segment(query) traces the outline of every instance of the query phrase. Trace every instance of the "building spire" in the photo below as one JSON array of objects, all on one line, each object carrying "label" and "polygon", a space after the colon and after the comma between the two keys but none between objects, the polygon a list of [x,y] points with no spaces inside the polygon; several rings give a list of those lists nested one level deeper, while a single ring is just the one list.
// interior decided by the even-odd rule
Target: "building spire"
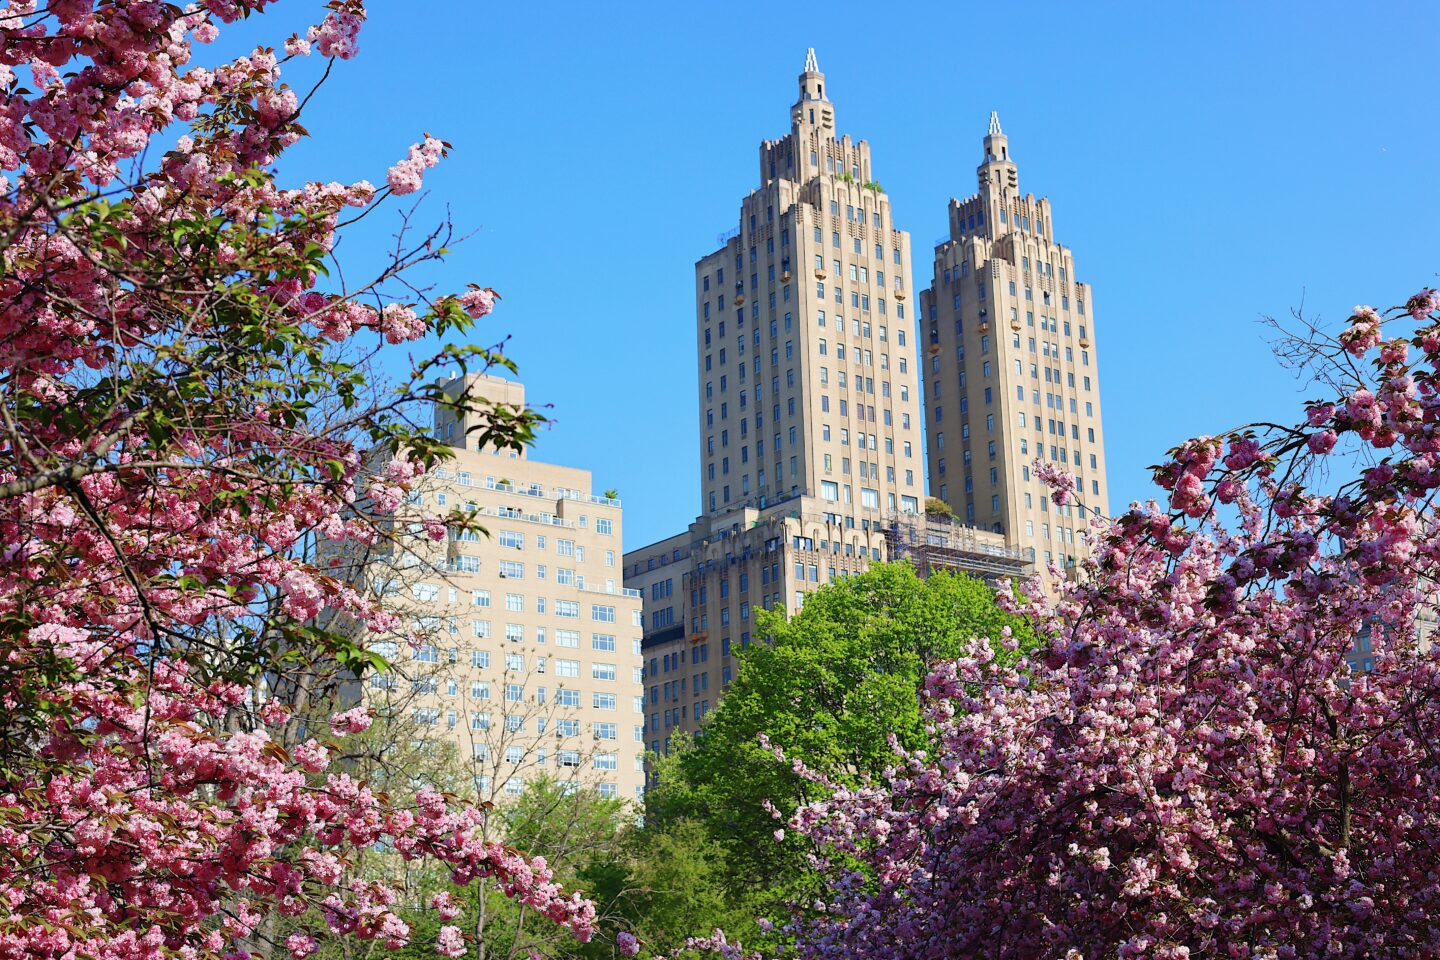
[{"label": "building spire", "polygon": [[[992,189],[1002,194],[1007,191],[1018,196],[1018,171],[1008,152],[1008,139],[1002,130],[997,111],[992,111],[989,118],[988,131],[984,139],[984,160],[977,170],[981,191]],[[992,210],[988,213],[993,217],[997,211]]]},{"label": "building spire", "polygon": [[812,47],[807,49],[807,52],[804,69],[804,73],[819,73],[818,65],[815,53],[815,49]]}]

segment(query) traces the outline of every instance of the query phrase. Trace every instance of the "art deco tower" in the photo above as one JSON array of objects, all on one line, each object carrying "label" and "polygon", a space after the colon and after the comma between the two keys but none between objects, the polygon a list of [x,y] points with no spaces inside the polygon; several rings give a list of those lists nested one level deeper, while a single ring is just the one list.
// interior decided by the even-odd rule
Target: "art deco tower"
[{"label": "art deco tower", "polygon": [[[798,612],[811,591],[890,557],[898,519],[923,509],[923,456],[909,235],[895,228],[890,201],[872,168],[869,143],[837,135],[836,113],[812,49],[807,56],[787,136],[760,145],[759,185],[741,201],[738,227],[695,266],[702,513],[687,531],[625,554],[625,584],[645,596],[644,671],[647,745],[668,752],[673,733],[695,732],[733,679],[737,653],[751,642],[757,608]],[[982,563],[1023,566],[998,537],[982,534],[969,545]]]},{"label": "art deco tower", "polygon": [[[1088,552],[1080,536],[1090,511],[1108,512],[1093,294],[1077,277],[1072,251],[1056,242],[1050,200],[1019,192],[1018,171],[996,114],[991,114],[975,196],[949,202],[949,238],[936,246],[932,286],[921,294],[928,465],[932,493],[947,502],[964,521],[1002,534],[1043,566],[1050,561],[1069,571]],[[1033,461],[1048,460],[1076,477],[1081,507],[1055,507],[1034,475]]]},{"label": "art deco tower", "polygon": [[738,228],[723,237],[723,245],[695,265],[703,514],[716,518],[745,507],[763,508],[778,500],[804,496],[821,498],[825,513],[848,530],[873,531],[893,512],[917,512],[924,497],[909,235],[895,227],[890,201],[872,168],[869,143],[836,136],[836,113],[811,49],[799,80],[799,97],[790,112],[791,133],[760,145],[758,187],[742,200]]}]

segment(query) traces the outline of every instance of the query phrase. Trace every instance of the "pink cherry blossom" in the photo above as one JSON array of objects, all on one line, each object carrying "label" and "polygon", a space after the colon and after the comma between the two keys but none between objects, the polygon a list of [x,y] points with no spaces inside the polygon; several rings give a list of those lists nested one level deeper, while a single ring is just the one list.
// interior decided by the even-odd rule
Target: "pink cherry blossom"
[{"label": "pink cherry blossom", "polygon": [[[383,846],[401,859],[433,862],[458,885],[481,881],[584,942],[594,934],[595,905],[558,885],[548,865],[487,838],[487,810],[455,806],[432,792],[391,800],[332,761],[324,701],[291,699],[297,675],[333,679],[341,654],[363,654],[355,636],[400,630],[397,614],[335,574],[350,547],[376,543],[429,460],[379,404],[330,402],[368,392],[354,357],[375,348],[374,330],[392,344],[423,338],[440,318],[397,303],[379,311],[324,283],[346,213],[384,200],[367,181],[280,186],[274,167],[304,133],[301,96],[284,82],[273,46],[229,43],[234,58],[201,66],[194,58],[239,19],[254,27],[271,0],[204,0],[190,7],[139,0],[17,0],[0,11],[0,215],[6,239],[0,282],[0,362],[9,412],[0,460],[0,610],[7,620],[6,655],[0,658],[0,959],[216,960],[280,942],[295,959],[315,954],[322,937],[352,937],[398,951],[412,939],[396,889],[355,874],[356,852]],[[333,0],[316,27],[286,44],[286,55],[354,56],[366,11],[360,0]],[[370,714],[357,706],[329,717],[336,736],[366,730]],[[423,171],[438,162],[446,145],[428,136],[408,157]],[[371,294],[383,303],[399,291],[383,284]],[[473,313],[490,302],[468,293]]]},{"label": "pink cherry blossom", "polygon": [[470,290],[458,298],[461,305],[468,315],[475,319],[479,319],[489,314],[493,309],[497,296],[493,290],[488,288]]},{"label": "pink cherry blossom", "polygon": [[1338,438],[1335,430],[1325,430],[1310,435],[1307,439],[1307,445],[1310,451],[1317,454],[1327,454],[1335,447]]},{"label": "pink cherry blossom", "polygon": [[312,27],[306,39],[314,44],[316,49],[322,56],[349,59],[358,53],[358,32],[365,18],[363,7],[355,3],[346,3],[330,13],[318,27]]},{"label": "pink cherry blossom", "polygon": [[369,709],[365,707],[355,707],[350,710],[332,715],[330,721],[332,730],[338,734],[350,734],[363,732],[370,727],[372,720]]},{"label": "pink cherry blossom", "polygon": [[420,188],[425,170],[435,166],[446,153],[446,145],[441,141],[428,135],[422,143],[411,146],[406,157],[390,168],[387,175],[387,181],[393,193],[400,195],[412,193]]},{"label": "pink cherry blossom", "polygon": [[459,916],[462,911],[461,906],[450,891],[443,891],[432,896],[429,902],[432,909],[434,909],[443,920],[452,920]]},{"label": "pink cherry blossom", "polygon": [[447,925],[442,927],[438,934],[436,946],[437,952],[446,957],[459,957],[465,954],[467,950],[463,937],[459,928],[451,925]]},{"label": "pink cherry blossom", "polygon": [[424,335],[427,329],[425,322],[408,306],[392,303],[385,306],[381,313],[379,326],[388,343],[397,344],[416,339]]},{"label": "pink cherry blossom", "polygon": [[1224,459],[1224,463],[1227,468],[1234,471],[1244,470],[1259,461],[1262,455],[1259,443],[1252,438],[1239,438],[1231,441],[1230,450]]},{"label": "pink cherry blossom", "polygon": [[[1440,887],[1433,883],[1440,757],[1430,746],[1440,725],[1440,670],[1422,622],[1434,614],[1433,584],[1440,578],[1440,527],[1427,503],[1440,488],[1440,340],[1428,325],[1399,336],[1423,357],[1382,345],[1378,332],[1417,317],[1407,308],[1359,309],[1338,347],[1382,360],[1303,413],[1300,426],[1252,426],[1232,433],[1224,464],[1214,461],[1220,442],[1206,436],[1180,445],[1155,472],[1172,510],[1140,503],[1102,527],[1084,574],[1053,595],[1034,583],[1000,593],[1001,604],[1032,619],[1044,646],[1034,657],[1009,666],[979,639],[925,682],[932,750],[898,754],[893,770],[875,783],[839,783],[799,765],[822,798],[800,807],[785,825],[828,853],[816,882],[825,899],[797,905],[787,932],[803,959],[959,957],[1348,957],[1440,955]],[[1345,434],[1388,445],[1387,461],[1373,466],[1333,459],[1313,490],[1298,482],[1311,453],[1331,453]],[[1208,509],[1213,497],[1237,505],[1233,529]],[[734,948],[721,937],[692,944],[714,954]]]},{"label": "pink cherry blossom", "polygon": [[1072,501],[1076,488],[1076,482],[1074,477],[1048,461],[1037,459],[1033,462],[1032,467],[1038,480],[1050,487],[1052,502],[1063,505]]},{"label": "pink cherry blossom", "polygon": [[303,960],[318,950],[318,942],[310,935],[296,933],[286,938],[285,944],[294,960]]},{"label": "pink cherry blossom", "polygon": [[1440,292],[1433,288],[1424,288],[1407,301],[1406,309],[1415,320],[1424,321],[1433,313],[1440,309]]}]

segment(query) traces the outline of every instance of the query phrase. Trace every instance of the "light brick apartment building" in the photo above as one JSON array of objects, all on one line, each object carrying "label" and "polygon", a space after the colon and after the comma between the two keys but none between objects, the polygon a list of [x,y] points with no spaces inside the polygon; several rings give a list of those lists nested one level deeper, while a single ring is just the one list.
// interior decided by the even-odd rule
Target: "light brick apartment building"
[{"label": "light brick apartment building", "polygon": [[[429,640],[416,649],[386,641],[381,653],[397,661],[398,670],[372,678],[365,691],[370,703],[400,702],[421,736],[450,740],[473,773],[478,791],[497,800],[522,793],[527,780],[542,775],[593,789],[606,796],[637,799],[642,795],[641,602],[638,592],[621,584],[622,507],[619,500],[595,493],[589,470],[538,462],[519,452],[469,448],[470,424],[437,407],[434,434],[457,448],[455,458],[425,478],[396,518],[399,550],[364,568],[368,587],[391,598]],[[523,410],[522,385],[476,374],[441,386]],[[489,535],[451,528],[444,542],[429,541],[416,520],[457,509],[475,515]]]}]

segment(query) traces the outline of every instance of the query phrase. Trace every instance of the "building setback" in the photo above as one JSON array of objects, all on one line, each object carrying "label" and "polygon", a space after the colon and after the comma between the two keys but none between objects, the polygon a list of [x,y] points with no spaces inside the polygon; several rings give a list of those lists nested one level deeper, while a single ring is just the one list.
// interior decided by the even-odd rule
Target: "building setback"
[{"label": "building setback", "polygon": [[931,532],[917,519],[924,506],[923,443],[909,234],[897,228],[866,141],[837,135],[836,114],[812,49],[806,59],[788,135],[759,146],[759,186],[742,201],[738,227],[696,265],[697,381],[701,452],[701,514],[686,532],[625,554],[625,582],[645,599],[645,726],[648,747],[663,752],[676,732],[694,732],[733,678],[735,652],[751,642],[756,608],[798,612],[807,593],[831,580],[863,571],[872,562],[945,544],[933,557],[991,577],[1026,572],[1027,564],[1001,535],[981,530]]},{"label": "building setback", "polygon": [[[949,203],[949,236],[935,248],[933,282],[920,296],[930,489],[968,524],[999,533],[1043,568],[1053,563],[1072,577],[1089,551],[1081,536],[1089,513],[1108,513],[1093,298],[1089,285],[1078,280],[1072,250],[1056,242],[1050,200],[1019,192],[1018,171],[997,116],[992,112],[975,195]],[[1032,472],[1036,459],[1047,460],[1076,477],[1079,506],[1055,507]]]},{"label": "building setback", "polygon": [[[638,592],[621,585],[622,506],[618,499],[593,494],[588,470],[536,462],[521,452],[469,448],[475,436],[467,419],[436,407],[434,435],[456,447],[455,458],[426,478],[397,516],[405,552],[366,567],[367,586],[393,600],[432,640],[409,652],[392,643],[384,652],[403,661],[400,670],[373,678],[365,689],[370,702],[403,701],[421,736],[450,739],[473,771],[479,795],[499,800],[522,793],[527,780],[543,776],[593,789],[605,796],[638,800],[644,794],[641,668],[641,603]],[[518,410],[525,409],[522,385],[482,375],[441,382],[441,388]],[[443,514],[456,509],[475,515],[486,534],[451,528],[444,543],[430,542],[416,524],[404,531],[405,518]]]}]

